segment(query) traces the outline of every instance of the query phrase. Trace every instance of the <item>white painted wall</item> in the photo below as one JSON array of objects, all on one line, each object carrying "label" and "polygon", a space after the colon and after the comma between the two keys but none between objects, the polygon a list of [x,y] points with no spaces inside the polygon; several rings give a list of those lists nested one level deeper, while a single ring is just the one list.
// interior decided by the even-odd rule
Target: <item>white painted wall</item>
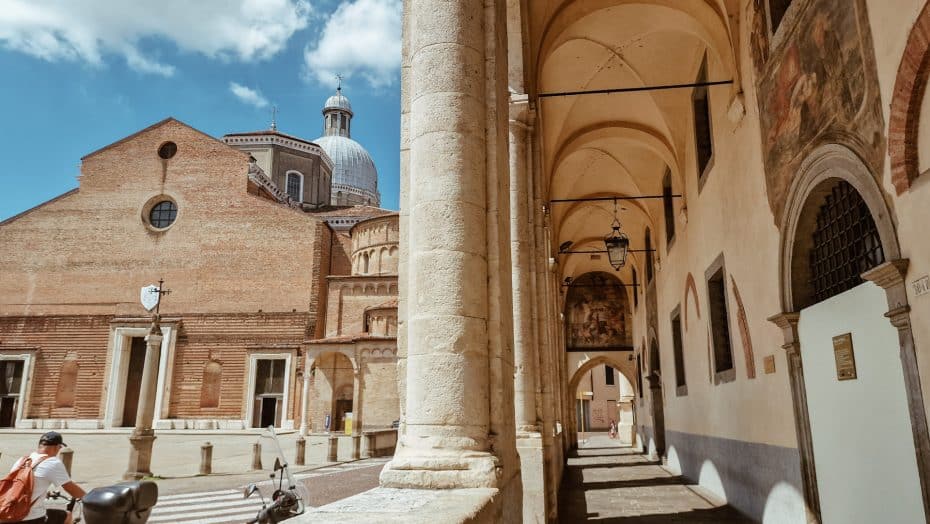
[{"label": "white painted wall", "polygon": [[[884,290],[869,282],[800,312],[799,333],[812,431],[815,462],[822,508],[823,524],[839,524],[910,523],[925,522],[900,357],[897,331],[883,315],[888,310]],[[837,380],[832,337],[851,332],[858,378],[841,382]]]}]

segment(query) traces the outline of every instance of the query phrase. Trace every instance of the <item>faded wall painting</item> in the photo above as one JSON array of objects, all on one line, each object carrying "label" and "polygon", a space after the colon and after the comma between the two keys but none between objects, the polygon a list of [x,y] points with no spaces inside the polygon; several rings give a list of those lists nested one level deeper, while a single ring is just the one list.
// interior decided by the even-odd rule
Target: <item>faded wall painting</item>
[{"label": "faded wall painting", "polygon": [[568,350],[615,350],[632,349],[630,326],[630,313],[627,301],[627,291],[620,281],[608,273],[596,272],[585,274],[574,281],[568,289],[565,314]]},{"label": "faded wall painting", "polygon": [[883,119],[873,47],[864,0],[848,0],[840,10],[833,1],[823,0],[794,1],[775,38],[769,35],[763,0],[755,0],[750,48],[755,69],[768,197],[777,224],[780,224],[788,189],[804,158],[815,148],[826,143],[843,144],[858,154],[874,174],[881,173],[885,144]]}]

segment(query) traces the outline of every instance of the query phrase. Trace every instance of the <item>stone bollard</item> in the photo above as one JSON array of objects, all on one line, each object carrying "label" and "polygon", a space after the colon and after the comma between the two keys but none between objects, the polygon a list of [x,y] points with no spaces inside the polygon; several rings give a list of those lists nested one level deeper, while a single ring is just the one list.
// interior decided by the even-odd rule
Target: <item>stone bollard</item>
[{"label": "stone bollard", "polygon": [[201,475],[208,475],[212,473],[212,457],[213,445],[209,442],[205,442],[201,447],[201,459],[199,473]]},{"label": "stone bollard", "polygon": [[332,462],[337,462],[338,441],[338,437],[334,436],[330,436],[328,442],[328,446],[327,461]]},{"label": "stone bollard", "polygon": [[295,464],[301,466],[305,465],[305,459],[306,441],[301,435],[296,441],[296,453]]},{"label": "stone bollard", "polygon": [[352,436],[352,442],[353,446],[352,451],[352,460],[359,460],[361,457],[361,435],[356,434]]},{"label": "stone bollard", "polygon": [[70,448],[66,447],[59,452],[59,458],[64,465],[66,470],[70,476],[71,475],[73,458],[74,450]]},{"label": "stone bollard", "polygon": [[254,442],[252,449],[253,450],[252,457],[252,470],[259,470],[263,469],[261,459],[261,442]]}]

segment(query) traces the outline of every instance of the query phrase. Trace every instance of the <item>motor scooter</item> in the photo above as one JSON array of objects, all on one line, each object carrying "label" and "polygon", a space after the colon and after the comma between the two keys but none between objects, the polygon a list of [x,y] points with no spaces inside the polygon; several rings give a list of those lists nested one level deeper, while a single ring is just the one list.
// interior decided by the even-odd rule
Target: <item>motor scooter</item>
[{"label": "motor scooter", "polygon": [[[248,524],[272,524],[292,518],[304,512],[309,498],[309,494],[304,484],[296,481],[288,465],[273,426],[268,426],[267,431],[275,446],[276,455],[273,471],[271,475],[271,485],[274,489],[269,502],[266,502],[257,484],[249,484],[243,491],[244,498],[248,498],[257,492],[261,498],[262,506],[255,518],[249,521]],[[277,486],[274,485],[277,478]]]},{"label": "motor scooter", "polygon": [[[66,512],[73,512],[78,502],[80,502],[82,511],[73,515],[73,522],[77,524],[82,520],[88,524],[145,524],[149,517],[158,497],[158,488],[156,483],[151,481],[136,481],[95,488],[86,493],[82,500],[63,496],[59,491],[48,492],[47,498],[54,499],[68,498]],[[51,509],[48,511],[63,511],[56,509]]]}]

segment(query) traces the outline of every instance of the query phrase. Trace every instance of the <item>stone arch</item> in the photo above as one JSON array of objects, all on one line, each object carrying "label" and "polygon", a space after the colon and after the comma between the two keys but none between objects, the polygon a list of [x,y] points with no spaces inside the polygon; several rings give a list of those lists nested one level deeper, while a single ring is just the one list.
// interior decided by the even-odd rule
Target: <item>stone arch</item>
[{"label": "stone arch", "polygon": [[891,180],[899,196],[910,188],[919,175],[918,133],[921,108],[930,73],[930,3],[926,3],[910,32],[898,70],[891,102],[889,122],[888,150],[891,163]]},{"label": "stone arch", "polygon": [[815,192],[831,179],[843,180],[851,184],[865,202],[877,227],[886,260],[898,260],[901,255],[891,211],[878,184],[865,164],[852,150],[837,144],[827,144],[816,149],[802,163],[799,174],[795,177],[789,189],[782,223],[780,275],[782,310],[788,312],[800,309],[795,282],[799,281],[796,274],[799,270],[799,265],[807,262],[796,258],[799,250],[799,228],[813,206],[818,203]]},{"label": "stone arch", "polygon": [[629,370],[618,360],[612,356],[602,355],[598,355],[584,362],[575,370],[570,378],[567,391],[572,395],[576,391],[582,377],[588,372],[600,365],[609,365],[622,374],[625,379],[629,381],[634,390],[636,377],[629,374]]},{"label": "stone arch", "polygon": [[836,144],[826,144],[814,150],[804,161],[789,188],[781,224],[779,285],[781,293],[782,313],[768,319],[783,329],[787,357],[805,500],[811,513],[819,519],[820,503],[813,449],[812,434],[802,360],[802,349],[798,334],[799,311],[805,304],[805,298],[798,290],[799,273],[806,261],[798,257],[803,248],[799,243],[809,230],[808,217],[815,214],[824,198],[823,188],[839,181],[847,182],[858,194],[867,207],[875,224],[884,255],[885,262],[865,272],[862,276],[885,289],[891,311],[886,314],[899,331],[900,353],[909,413],[925,510],[930,509],[930,443],[913,338],[911,333],[904,277],[908,260],[902,260],[892,213],[881,187],[861,159],[849,148]]}]

